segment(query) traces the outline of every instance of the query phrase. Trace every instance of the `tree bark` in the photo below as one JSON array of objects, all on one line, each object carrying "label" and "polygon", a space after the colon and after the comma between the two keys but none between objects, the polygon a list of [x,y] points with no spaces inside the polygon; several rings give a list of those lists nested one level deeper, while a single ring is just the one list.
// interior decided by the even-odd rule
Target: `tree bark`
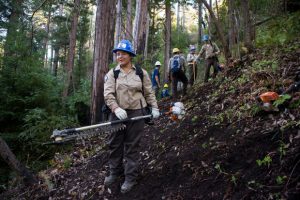
[{"label": "tree bark", "polygon": [[6,68],[16,70],[17,68],[17,63],[12,59],[9,57],[15,57],[21,53],[16,50],[17,41],[16,43],[17,34],[19,34],[17,30],[20,29],[20,19],[23,12],[22,7],[24,0],[12,0],[10,4],[11,4],[12,9],[10,14],[8,18],[7,32],[4,47],[4,59],[3,63]]},{"label": "tree bark", "polygon": [[17,172],[17,174],[23,178],[24,184],[29,186],[34,184],[38,182],[36,177],[23,165],[16,159],[16,157],[10,149],[5,141],[0,137],[0,154],[4,161],[8,164],[11,169]]},{"label": "tree bark", "polygon": [[48,14],[47,19],[46,34],[47,32],[44,45],[44,56],[45,54],[44,59],[45,57],[44,63],[44,67],[45,69],[48,65],[48,45],[49,39],[50,25],[51,15],[51,11],[52,3],[50,3],[49,6]]},{"label": "tree bark", "polygon": [[80,9],[80,0],[74,0],[74,6],[72,22],[71,26],[71,30],[69,40],[69,49],[67,61],[66,70],[67,75],[64,87],[63,96],[63,98],[66,98],[68,95],[72,80],[74,64],[75,51],[76,45],[76,36],[78,24],[78,20]]},{"label": "tree bark", "polygon": [[217,32],[221,41],[223,48],[225,56],[226,61],[228,64],[229,59],[231,56],[228,46],[228,44],[226,42],[225,38],[223,34],[222,28],[220,23],[216,18],[211,8],[205,0],[201,0],[202,2],[208,10],[215,24]]},{"label": "tree bark", "polygon": [[198,45],[200,46],[202,42],[201,37],[202,39],[202,24],[203,20],[202,13],[202,5],[201,0],[198,0]]},{"label": "tree bark", "polygon": [[129,0],[127,2],[127,14],[126,29],[126,39],[131,40],[133,40],[132,29],[132,2],[133,1]]},{"label": "tree bark", "polygon": [[[117,9],[116,24],[115,31],[114,46],[118,46],[117,45],[121,37],[121,32],[122,16],[122,0],[118,0],[117,5]],[[114,61],[116,61],[116,57],[114,54]]]},{"label": "tree bark", "polygon": [[165,5],[165,14],[166,18],[165,19],[165,39],[164,59],[164,82],[166,82],[170,81],[168,75],[168,65],[170,57],[170,53],[171,39],[171,5],[170,0],[166,0]]},{"label": "tree bark", "polygon": [[254,47],[252,41],[255,39],[253,35],[254,35],[253,32],[255,29],[255,27],[252,27],[252,24],[250,16],[249,8],[249,4],[248,0],[241,0],[242,11],[244,20],[244,42],[245,46],[248,50],[248,52],[252,52]]},{"label": "tree bark", "polygon": [[234,55],[234,49],[236,42],[236,32],[235,25],[234,8],[234,0],[228,0],[228,23],[229,27],[228,34],[229,48],[231,52],[231,55]]},{"label": "tree bark", "polygon": [[[137,54],[144,56],[144,52],[146,43],[146,30],[148,11],[148,1],[146,0],[137,0],[136,3],[136,12],[134,28],[134,47],[136,51]],[[143,57],[141,60],[137,61],[140,65],[143,59]]]},{"label": "tree bark", "polygon": [[53,67],[53,74],[56,78],[57,77],[58,67],[59,56],[59,52],[60,48],[58,47],[54,47],[54,52]]},{"label": "tree bark", "polygon": [[92,87],[91,108],[91,124],[94,124],[103,120],[102,112],[101,107],[105,104],[104,99],[103,93],[104,89],[104,75],[108,72],[109,58],[112,54],[111,52],[113,44],[114,28],[115,19],[116,11],[116,0],[98,0],[97,3],[96,23],[95,32],[94,57],[93,66]]},{"label": "tree bark", "polygon": [[148,43],[149,35],[150,21],[150,16],[151,15],[147,14],[147,18],[146,29],[146,38],[144,52],[144,59],[147,59],[148,49]]}]

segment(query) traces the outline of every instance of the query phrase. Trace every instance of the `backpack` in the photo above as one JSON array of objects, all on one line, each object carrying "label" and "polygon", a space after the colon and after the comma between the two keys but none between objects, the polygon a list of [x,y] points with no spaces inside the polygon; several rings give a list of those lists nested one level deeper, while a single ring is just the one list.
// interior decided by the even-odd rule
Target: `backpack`
[{"label": "backpack", "polygon": [[180,69],[180,57],[178,56],[174,56],[173,60],[172,58],[171,67],[171,72],[174,73],[179,71]]}]

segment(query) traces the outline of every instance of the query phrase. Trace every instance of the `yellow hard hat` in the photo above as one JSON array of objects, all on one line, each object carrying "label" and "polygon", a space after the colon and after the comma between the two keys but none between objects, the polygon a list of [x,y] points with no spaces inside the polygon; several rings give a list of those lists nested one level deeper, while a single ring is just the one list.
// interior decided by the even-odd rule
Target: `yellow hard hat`
[{"label": "yellow hard hat", "polygon": [[175,53],[179,53],[181,51],[177,48],[174,48],[172,52],[173,52],[173,55]]},{"label": "yellow hard hat", "polygon": [[166,84],[168,83],[164,84],[164,88],[168,88],[168,84]]}]

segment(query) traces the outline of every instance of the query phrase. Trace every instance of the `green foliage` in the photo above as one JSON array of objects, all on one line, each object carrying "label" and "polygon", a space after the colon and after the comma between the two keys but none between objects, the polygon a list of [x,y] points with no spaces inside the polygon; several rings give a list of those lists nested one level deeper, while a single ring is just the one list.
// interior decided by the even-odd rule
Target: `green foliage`
[{"label": "green foliage", "polygon": [[252,64],[253,70],[256,71],[270,70],[274,72],[278,69],[278,61],[273,59],[272,60],[268,60],[262,59],[264,60],[255,60]]},{"label": "green foliage", "polygon": [[272,161],[272,158],[268,155],[266,155],[262,160],[258,160],[260,159],[256,160],[256,162],[258,165],[259,166],[267,165],[269,167]]},{"label": "green foliage", "polygon": [[280,145],[278,149],[280,156],[280,160],[282,160],[282,157],[286,155],[286,151],[289,145],[285,144],[284,144],[281,140]]},{"label": "green foliage", "polygon": [[277,17],[277,18],[271,21],[261,28],[258,28],[257,31],[256,43],[258,47],[266,46],[281,45],[282,45],[290,41],[299,35],[300,29],[300,25],[299,21],[300,15],[300,11],[298,11],[298,12],[284,16]]},{"label": "green foliage", "polygon": [[273,103],[274,106],[277,107],[281,105],[287,101],[287,100],[291,99],[291,96],[287,94],[283,94],[285,95],[280,95],[278,99],[275,101]]},{"label": "green foliage", "polygon": [[287,178],[287,176],[277,176],[276,178],[276,182],[278,185],[282,185]]},{"label": "green foliage", "polygon": [[180,28],[178,32],[177,28],[172,27],[171,40],[172,38],[171,45],[171,49],[175,48],[179,48],[180,49],[182,53],[187,54],[189,49],[188,49],[190,44],[191,44],[189,33],[184,30],[183,30]]},{"label": "green foliage", "polygon": [[91,80],[89,79],[82,79],[79,86],[78,90],[68,97],[67,103],[67,107],[68,113],[72,114],[73,115],[77,112],[76,107],[76,103],[81,102],[85,104],[86,105],[90,105],[91,97]]}]

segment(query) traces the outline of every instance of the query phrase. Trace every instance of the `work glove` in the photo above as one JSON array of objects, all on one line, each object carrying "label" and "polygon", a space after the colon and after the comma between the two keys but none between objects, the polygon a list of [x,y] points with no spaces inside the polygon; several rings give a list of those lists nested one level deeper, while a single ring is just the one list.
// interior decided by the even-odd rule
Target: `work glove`
[{"label": "work glove", "polygon": [[118,119],[119,117],[120,120],[128,118],[127,117],[127,112],[123,109],[119,107],[117,108],[116,108],[114,112]]},{"label": "work glove", "polygon": [[151,113],[153,117],[154,118],[158,118],[160,116],[159,109],[157,108],[151,108]]}]

